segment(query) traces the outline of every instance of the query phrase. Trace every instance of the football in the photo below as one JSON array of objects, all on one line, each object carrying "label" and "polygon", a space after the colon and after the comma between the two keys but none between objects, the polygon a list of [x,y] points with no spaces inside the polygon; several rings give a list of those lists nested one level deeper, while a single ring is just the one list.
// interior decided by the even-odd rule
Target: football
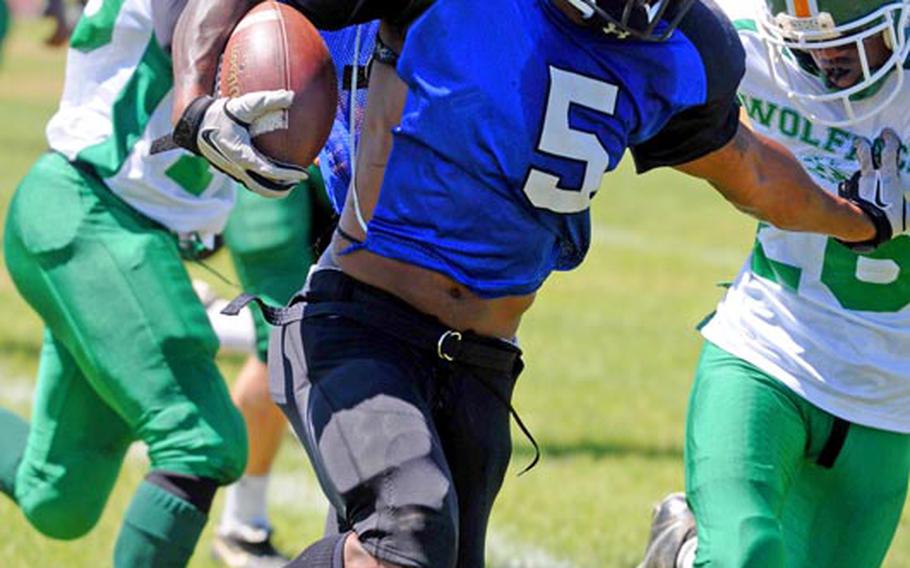
[{"label": "football", "polygon": [[244,16],[231,33],[221,61],[218,85],[221,96],[235,97],[254,91],[285,89],[293,91],[294,97],[290,108],[265,115],[249,126],[254,145],[262,152],[276,161],[308,167],[324,145],[331,129],[337,105],[337,85],[334,65],[327,48],[317,29],[298,11],[287,5],[270,0],[258,5]]}]

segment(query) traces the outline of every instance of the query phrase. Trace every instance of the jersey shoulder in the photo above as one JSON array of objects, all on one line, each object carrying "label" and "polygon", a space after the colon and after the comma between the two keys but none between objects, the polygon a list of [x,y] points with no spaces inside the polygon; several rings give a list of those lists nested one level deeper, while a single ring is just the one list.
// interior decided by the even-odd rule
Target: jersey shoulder
[{"label": "jersey shoulder", "polygon": [[715,0],[715,4],[734,25],[738,30],[747,29],[750,27],[754,27],[760,5],[759,4],[760,0]]},{"label": "jersey shoulder", "polygon": [[712,0],[700,0],[695,3],[678,28],[696,48],[700,56],[707,80],[708,101],[726,97],[736,89],[745,69],[745,53],[734,26],[723,10]]},{"label": "jersey shoulder", "polygon": [[673,116],[656,135],[630,148],[640,173],[659,166],[674,166],[697,159],[722,147],[735,135],[739,124],[739,107],[736,94],[745,71],[745,53],[734,26],[713,0],[699,0],[679,25],[677,32],[685,37],[697,51],[706,82],[706,96],[702,104],[682,111]]},{"label": "jersey shoulder", "polygon": [[746,60],[746,70],[738,90],[744,94],[763,94],[768,95],[776,92],[780,89],[775,83],[767,61],[767,48],[764,43],[759,32],[758,23],[762,8],[761,0],[716,0],[716,4],[732,24],[744,49]]},{"label": "jersey shoulder", "polygon": [[730,22],[737,33],[746,53],[747,62],[751,63],[752,58],[756,56],[764,57],[764,48],[758,30],[757,22],[760,14],[762,0],[716,0],[716,4]]}]

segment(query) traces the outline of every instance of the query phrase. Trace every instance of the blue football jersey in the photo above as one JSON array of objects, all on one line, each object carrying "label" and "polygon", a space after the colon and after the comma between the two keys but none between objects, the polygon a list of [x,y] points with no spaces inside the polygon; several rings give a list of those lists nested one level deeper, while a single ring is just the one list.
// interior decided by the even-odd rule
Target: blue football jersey
[{"label": "blue football jersey", "polygon": [[574,23],[548,0],[438,0],[410,26],[397,71],[410,88],[402,119],[394,134],[394,146],[365,243],[352,246],[446,274],[484,298],[529,293],[537,289],[552,270],[568,270],[580,264],[590,244],[589,205],[606,172],[615,168],[627,148],[631,148],[640,169],[689,161],[719,148],[735,134],[737,120],[735,89],[742,72],[742,50],[731,27],[709,2],[698,3],[667,42],[653,43],[623,40]]},{"label": "blue football jersey", "polygon": [[[322,36],[325,41],[336,67],[339,96],[336,115],[328,141],[319,155],[319,165],[329,198],[336,212],[341,212],[351,179],[351,141],[356,145],[360,130],[360,122],[366,102],[367,66],[375,44],[375,37],[379,25],[376,21],[347,27],[337,31],[323,31]],[[352,116],[354,120],[352,133],[351,124]],[[357,53],[355,70],[355,48]],[[352,97],[352,88],[356,86]]]}]

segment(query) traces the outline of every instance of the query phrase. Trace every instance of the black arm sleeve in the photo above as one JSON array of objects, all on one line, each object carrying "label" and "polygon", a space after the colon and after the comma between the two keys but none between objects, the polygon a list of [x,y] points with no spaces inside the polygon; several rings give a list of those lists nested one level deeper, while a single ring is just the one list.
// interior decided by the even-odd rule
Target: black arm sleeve
[{"label": "black arm sleeve", "polygon": [[433,0],[284,0],[289,4],[295,7],[308,17],[317,28],[322,29],[333,30],[356,24],[379,19],[384,20],[397,27],[405,27],[429,6]]},{"label": "black arm sleeve", "polygon": [[745,53],[734,27],[712,0],[700,0],[692,8],[678,28],[691,40],[699,52],[707,79],[707,95],[705,103],[685,110],[673,116],[659,133],[646,141],[630,148],[639,174],[656,167],[678,165],[700,158],[724,146],[733,138],[739,126],[739,103],[736,96],[736,91],[745,71]]}]

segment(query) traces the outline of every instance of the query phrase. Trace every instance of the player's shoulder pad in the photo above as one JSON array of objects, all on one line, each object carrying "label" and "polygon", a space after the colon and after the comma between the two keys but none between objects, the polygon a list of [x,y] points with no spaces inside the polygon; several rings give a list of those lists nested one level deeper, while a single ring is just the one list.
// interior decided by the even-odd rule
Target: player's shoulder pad
[{"label": "player's shoulder pad", "polygon": [[[722,9],[712,0],[698,0],[693,6],[680,24],[679,29],[693,44],[699,53],[703,64],[707,81],[707,102],[726,97],[735,91],[745,72],[745,53],[735,28]],[[733,0],[741,2],[745,0]]]},{"label": "player's shoulder pad", "polygon": [[351,25],[376,20],[385,20],[396,26],[405,27],[427,9],[436,0],[285,0],[306,15],[318,29],[335,30]]},{"label": "player's shoulder pad", "polygon": [[716,4],[728,19],[733,22],[735,27],[739,29],[738,22],[745,20],[753,22],[757,11],[757,3],[764,0],[714,0]]}]

